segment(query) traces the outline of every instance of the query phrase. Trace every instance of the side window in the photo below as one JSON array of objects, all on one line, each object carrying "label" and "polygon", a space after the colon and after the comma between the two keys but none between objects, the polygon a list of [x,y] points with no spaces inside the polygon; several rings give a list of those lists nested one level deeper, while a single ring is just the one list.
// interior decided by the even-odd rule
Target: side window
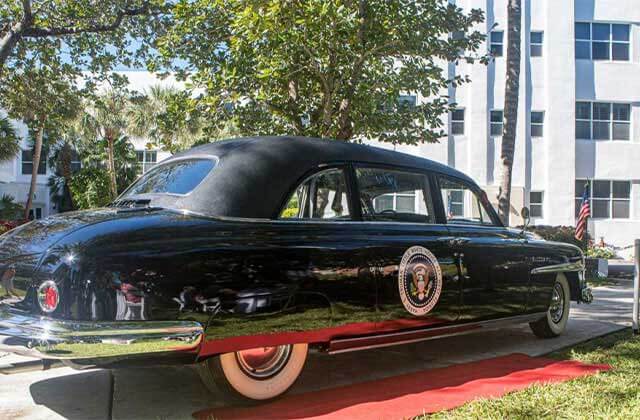
[{"label": "side window", "polygon": [[442,201],[445,207],[445,212],[448,223],[458,223],[488,225],[494,225],[486,206],[490,205],[487,199],[480,194],[477,194],[466,185],[456,180],[440,176],[439,181],[440,189],[442,196]]},{"label": "side window", "polygon": [[315,174],[306,179],[300,184],[289,198],[285,207],[280,214],[281,219],[291,220],[296,219],[319,220],[350,220],[346,179],[342,169],[329,169]]},{"label": "side window", "polygon": [[387,221],[417,223],[435,223],[431,194],[427,175],[422,174],[375,168],[356,168],[356,174],[362,209],[363,219],[373,221]]}]

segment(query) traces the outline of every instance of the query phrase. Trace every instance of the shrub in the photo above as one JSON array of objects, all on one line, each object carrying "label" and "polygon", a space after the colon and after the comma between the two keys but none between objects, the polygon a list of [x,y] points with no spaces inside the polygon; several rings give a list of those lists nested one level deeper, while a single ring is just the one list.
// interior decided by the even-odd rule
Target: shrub
[{"label": "shrub", "polygon": [[0,199],[0,221],[4,220],[8,221],[13,220],[20,220],[23,216],[24,208],[19,204],[15,202],[15,199],[12,195],[4,194]]},{"label": "shrub", "polygon": [[104,170],[100,168],[90,167],[85,167],[73,175],[69,186],[75,205],[80,209],[87,209],[106,206],[111,201],[109,177],[108,173]]},{"label": "shrub", "polygon": [[530,226],[528,230],[537,234],[546,240],[551,241],[568,243],[579,247],[584,251],[586,251],[586,241],[578,241],[575,237],[575,227],[571,226],[551,226],[542,225],[538,226]]},{"label": "shrub", "polygon": [[592,258],[612,259],[616,257],[615,252],[611,248],[605,247],[591,247],[587,249],[586,256]]}]

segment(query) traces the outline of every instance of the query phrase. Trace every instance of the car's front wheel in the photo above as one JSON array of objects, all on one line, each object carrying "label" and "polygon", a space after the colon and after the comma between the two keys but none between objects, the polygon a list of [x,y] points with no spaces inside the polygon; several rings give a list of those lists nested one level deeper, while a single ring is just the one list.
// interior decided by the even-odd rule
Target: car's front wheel
[{"label": "car's front wheel", "polygon": [[264,347],[223,354],[206,360],[199,367],[199,372],[205,386],[213,392],[221,391],[230,396],[259,401],[269,400],[284,394],[294,383],[300,374],[304,366],[308,351],[308,344],[293,344],[270,347]]},{"label": "car's front wheel", "polygon": [[550,306],[545,316],[539,320],[530,324],[531,328],[535,335],[541,338],[551,338],[556,337],[562,334],[566,328],[568,321],[570,309],[570,290],[568,281],[564,274],[559,274],[556,278],[553,288],[552,293]]}]

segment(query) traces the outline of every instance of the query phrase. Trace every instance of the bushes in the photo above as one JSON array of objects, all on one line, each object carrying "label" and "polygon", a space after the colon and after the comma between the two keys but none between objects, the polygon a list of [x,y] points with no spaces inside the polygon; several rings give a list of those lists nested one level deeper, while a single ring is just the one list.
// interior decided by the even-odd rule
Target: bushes
[{"label": "bushes", "polygon": [[106,206],[111,200],[109,174],[104,169],[93,167],[85,167],[75,174],[73,176],[69,186],[73,199],[74,204],[80,209],[87,209]]},{"label": "bushes", "polygon": [[603,247],[592,247],[587,249],[586,256],[590,258],[594,258],[611,259],[615,258],[616,256],[615,252],[611,248]]},{"label": "bushes", "polygon": [[23,217],[24,208],[19,204],[15,202],[15,199],[12,195],[4,194],[0,199],[0,221],[4,220],[5,221],[17,220]]},{"label": "bushes", "polygon": [[551,241],[568,243],[579,247],[584,251],[586,251],[586,241],[578,241],[575,237],[575,227],[569,226],[548,226],[543,225],[539,226],[530,226],[528,230],[537,234],[546,240]]}]

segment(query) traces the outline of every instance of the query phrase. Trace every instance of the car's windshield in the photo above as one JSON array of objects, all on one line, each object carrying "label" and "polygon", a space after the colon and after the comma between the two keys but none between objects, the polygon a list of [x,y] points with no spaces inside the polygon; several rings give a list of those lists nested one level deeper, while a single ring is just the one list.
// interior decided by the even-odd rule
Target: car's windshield
[{"label": "car's windshield", "polygon": [[161,165],[153,169],[142,177],[134,184],[129,189],[124,197],[143,194],[187,194],[197,187],[216,165],[216,160],[200,158],[196,159],[180,160]]}]

